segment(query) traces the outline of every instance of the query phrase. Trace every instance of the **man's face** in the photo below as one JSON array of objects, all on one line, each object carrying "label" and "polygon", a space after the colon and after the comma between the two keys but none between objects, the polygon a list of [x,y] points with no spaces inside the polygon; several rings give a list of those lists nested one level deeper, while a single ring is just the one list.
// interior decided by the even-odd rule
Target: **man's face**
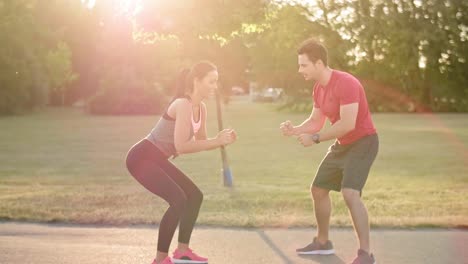
[{"label": "man's face", "polygon": [[307,80],[318,80],[319,75],[321,71],[322,70],[320,66],[322,65],[320,60],[319,60],[315,63],[309,60],[308,56],[305,54],[299,54],[298,56],[298,60],[299,68],[298,72],[303,75],[304,79]]}]

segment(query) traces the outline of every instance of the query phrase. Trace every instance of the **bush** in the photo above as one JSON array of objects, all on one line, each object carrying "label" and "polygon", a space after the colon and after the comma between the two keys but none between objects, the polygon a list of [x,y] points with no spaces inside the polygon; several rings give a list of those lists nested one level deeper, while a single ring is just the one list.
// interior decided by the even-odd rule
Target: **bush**
[{"label": "bush", "polygon": [[404,93],[399,88],[388,85],[383,84],[383,83],[371,80],[362,80],[361,82],[365,89],[368,102],[371,112],[431,112],[430,106],[426,106],[420,103],[414,99],[408,96]]},{"label": "bush", "polygon": [[120,69],[109,73],[102,81],[98,93],[89,100],[87,104],[87,111],[92,114],[107,115],[130,115],[153,114],[161,114],[164,110],[167,101],[162,91],[161,87],[157,84],[151,85],[146,82],[135,77],[133,73],[127,69]]}]

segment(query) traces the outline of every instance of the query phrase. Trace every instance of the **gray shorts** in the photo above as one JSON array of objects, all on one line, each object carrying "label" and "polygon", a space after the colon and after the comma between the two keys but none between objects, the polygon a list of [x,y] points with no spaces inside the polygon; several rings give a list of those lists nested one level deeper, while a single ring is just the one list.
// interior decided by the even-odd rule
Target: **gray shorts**
[{"label": "gray shorts", "polygon": [[313,186],[329,190],[339,191],[343,188],[348,188],[360,191],[361,192],[367,180],[370,169],[378,153],[379,143],[378,135],[374,134],[362,138],[348,145],[340,145],[337,141],[329,148],[328,152],[318,168],[315,178],[313,182]]}]

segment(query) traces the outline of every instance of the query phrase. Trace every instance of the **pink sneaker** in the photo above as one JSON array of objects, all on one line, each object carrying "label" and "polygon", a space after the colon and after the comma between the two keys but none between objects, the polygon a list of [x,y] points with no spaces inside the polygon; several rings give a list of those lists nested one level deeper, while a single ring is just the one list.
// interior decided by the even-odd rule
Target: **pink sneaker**
[{"label": "pink sneaker", "polygon": [[[171,260],[171,258],[170,257],[166,257],[161,263],[162,264],[174,264]],[[156,260],[154,260],[152,264],[157,264]]]},{"label": "pink sneaker", "polygon": [[207,264],[209,259],[201,257],[196,254],[190,249],[182,253],[177,248],[174,252],[173,256],[173,260],[174,264]]}]

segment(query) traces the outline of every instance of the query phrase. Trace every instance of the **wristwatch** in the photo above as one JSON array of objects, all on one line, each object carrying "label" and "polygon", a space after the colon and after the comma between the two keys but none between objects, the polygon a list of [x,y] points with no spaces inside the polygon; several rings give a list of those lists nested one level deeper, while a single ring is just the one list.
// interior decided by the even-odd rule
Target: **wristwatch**
[{"label": "wristwatch", "polygon": [[320,142],[320,135],[318,134],[313,134],[311,137],[315,144],[319,144]]}]

